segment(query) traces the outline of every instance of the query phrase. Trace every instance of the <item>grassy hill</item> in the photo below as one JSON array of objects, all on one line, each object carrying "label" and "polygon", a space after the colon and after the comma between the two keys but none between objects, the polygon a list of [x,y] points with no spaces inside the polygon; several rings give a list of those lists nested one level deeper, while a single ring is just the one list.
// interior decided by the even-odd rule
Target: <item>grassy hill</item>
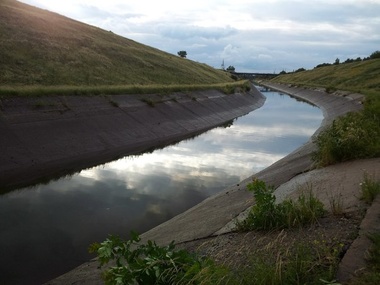
[{"label": "grassy hill", "polygon": [[57,14],[21,3],[14,0],[1,0],[0,5],[0,88],[27,86],[79,86],[152,85],[199,85],[224,83],[233,81],[227,73],[199,63],[170,54],[109,32],[68,18]]},{"label": "grassy hill", "polygon": [[309,70],[281,75],[272,80],[276,82],[288,83],[305,86],[314,87],[324,87],[331,91],[338,90],[336,89],[362,93],[366,95],[372,95],[380,97],[380,59],[371,59],[371,60],[320,67]]}]

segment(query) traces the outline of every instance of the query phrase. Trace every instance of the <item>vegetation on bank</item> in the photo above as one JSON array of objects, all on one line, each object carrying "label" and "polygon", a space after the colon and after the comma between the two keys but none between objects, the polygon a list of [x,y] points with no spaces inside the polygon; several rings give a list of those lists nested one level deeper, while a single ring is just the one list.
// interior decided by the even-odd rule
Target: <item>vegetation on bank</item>
[{"label": "vegetation on bank", "polygon": [[[13,0],[5,0],[0,2],[0,85],[5,92],[14,92],[12,88],[19,87],[22,93],[30,92],[35,93],[39,89],[43,92],[64,92],[93,93],[116,92],[119,88],[136,89],[140,92],[147,90],[140,86],[161,86],[174,85],[178,87],[158,87],[164,89],[176,89],[180,86],[194,85],[198,86],[234,82],[229,73],[224,71],[147,46],[117,35],[110,31],[106,31],[68,18],[60,15]],[[25,89],[35,89],[32,91],[25,91]]]},{"label": "vegetation on bank", "polygon": [[[126,241],[116,236],[111,236],[102,243],[95,243],[90,246],[90,252],[97,252],[100,264],[103,265],[112,260],[116,263],[106,270],[103,275],[106,285],[115,285],[138,284],[145,285],[188,284],[217,284],[219,280],[223,279],[225,271],[222,267],[218,267],[211,259],[201,257],[195,254],[192,254],[185,250],[179,250],[175,248],[174,241],[167,246],[158,246],[155,242],[149,241],[144,244],[140,243],[141,239],[137,234],[132,232],[131,239]],[[202,282],[207,279],[207,283]]]},{"label": "vegetation on bank", "polygon": [[158,84],[152,85],[121,85],[99,86],[20,86],[0,86],[0,97],[13,96],[26,96],[30,97],[35,96],[62,95],[107,95],[130,94],[167,94],[177,92],[186,92],[204,90],[218,90],[226,94],[233,94],[236,90],[245,91],[249,91],[251,87],[250,81],[245,80],[226,83],[204,84],[184,84],[182,85],[178,84],[162,85]]},{"label": "vegetation on bank", "polygon": [[371,59],[338,64],[334,64],[326,65],[309,70],[304,69],[298,72],[284,73],[271,80],[271,81],[287,84],[291,84],[308,87],[325,87],[328,91],[333,92],[336,90],[342,90],[360,93],[366,95],[375,95],[379,96],[380,88],[380,58],[375,57]]},{"label": "vegetation on bank", "polygon": [[255,204],[250,211],[247,218],[243,221],[237,223],[238,229],[241,230],[276,230],[286,228],[300,227],[312,223],[317,222],[318,218],[322,217],[325,212],[323,205],[314,195],[310,188],[305,192],[303,191],[296,201],[288,199],[276,205],[276,198],[272,187],[267,186],[265,182],[256,179],[247,185],[248,190],[254,193]]},{"label": "vegetation on bank", "polygon": [[317,148],[312,157],[317,167],[322,167],[340,162],[356,159],[377,157],[380,156],[380,112],[374,113],[365,111],[356,113],[350,113],[337,119],[329,126],[320,133],[315,140]]},{"label": "vegetation on bank", "polygon": [[[271,284],[275,285],[286,284],[340,284],[335,281],[336,272],[346,244],[338,239],[327,239],[323,234],[315,236],[311,239],[301,239],[289,240],[284,230],[278,231],[280,228],[297,227],[303,227],[308,223],[314,221],[324,213],[323,207],[318,200],[314,198],[303,201],[298,200],[291,208],[297,208],[298,215],[292,216],[291,221],[303,215],[307,218],[301,223],[286,223],[281,227],[282,215],[276,215],[268,218],[279,221],[270,224],[265,222],[265,229],[262,223],[271,213],[276,212],[287,203],[275,205],[271,189],[263,181],[255,180],[250,185],[248,190],[253,191],[259,205],[251,210],[255,218],[257,229],[270,232],[277,231],[274,239],[267,241],[247,254],[247,264],[243,265],[236,264],[232,267],[218,263],[207,257],[181,249],[176,249],[173,241],[167,246],[160,246],[150,240],[143,244],[138,234],[132,233],[130,240],[123,240],[118,237],[111,236],[102,243],[95,243],[90,246],[90,251],[98,254],[100,264],[104,265],[113,262],[104,271],[103,277],[107,285],[136,284]],[[368,267],[347,284],[351,285],[378,284],[380,264],[380,233],[372,233],[369,237],[373,244],[369,252]],[[373,181],[369,176],[365,175],[362,187],[362,199],[371,196],[370,203],[380,191],[380,182]],[[268,211],[267,206],[273,211]]]}]

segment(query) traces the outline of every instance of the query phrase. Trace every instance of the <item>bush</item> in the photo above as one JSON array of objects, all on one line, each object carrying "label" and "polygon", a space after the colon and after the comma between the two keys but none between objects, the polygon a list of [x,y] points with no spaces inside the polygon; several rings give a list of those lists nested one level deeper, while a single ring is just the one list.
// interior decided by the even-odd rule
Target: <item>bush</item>
[{"label": "bush", "polygon": [[112,260],[116,263],[104,272],[103,277],[107,285],[136,284],[142,284],[146,285],[153,284],[213,284],[224,275],[223,268],[215,266],[211,260],[206,258],[201,258],[184,250],[175,250],[174,242],[164,247],[158,246],[155,242],[149,241],[145,244],[139,244],[141,238],[135,233],[131,233],[131,239],[127,241],[115,236],[111,236],[102,243],[95,243],[91,245],[89,251],[97,253],[101,266],[108,263]]},{"label": "bush", "polygon": [[[380,155],[380,121],[373,112],[360,112],[356,113],[350,113],[335,120],[332,124],[319,134],[315,141],[318,149],[313,153],[312,158],[317,167],[321,167],[337,163],[354,159],[376,157],[374,156]],[[376,116],[372,118],[371,116]]]},{"label": "bush", "polygon": [[246,220],[237,223],[237,228],[241,230],[266,230],[288,228],[300,226],[314,222],[324,214],[323,204],[310,192],[306,194],[302,192],[296,201],[288,199],[279,204],[275,204],[275,198],[272,187],[267,187],[264,181],[256,179],[253,182],[247,185],[248,190],[253,192],[255,200],[255,205],[252,207]]}]

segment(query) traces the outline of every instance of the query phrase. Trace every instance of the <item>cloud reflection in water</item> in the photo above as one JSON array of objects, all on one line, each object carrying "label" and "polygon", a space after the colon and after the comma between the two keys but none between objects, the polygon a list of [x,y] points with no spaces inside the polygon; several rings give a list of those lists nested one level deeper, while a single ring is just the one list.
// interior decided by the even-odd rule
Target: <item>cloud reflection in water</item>
[{"label": "cloud reflection in water", "polygon": [[[0,197],[0,241],[1,249],[0,274],[10,284],[22,276],[34,276],[39,284],[64,272],[90,258],[85,250],[91,242],[104,240],[110,233],[126,236],[132,229],[142,232],[168,219],[227,187],[270,165],[306,142],[318,127],[322,119],[321,110],[287,97],[268,92],[266,104],[262,108],[234,121],[233,126],[216,128],[192,140],[183,141],[173,146],[138,156],[131,156],[90,169],[84,170],[74,176],[54,181],[48,184],[16,191]],[[23,266],[18,266],[19,260],[23,260]]]}]

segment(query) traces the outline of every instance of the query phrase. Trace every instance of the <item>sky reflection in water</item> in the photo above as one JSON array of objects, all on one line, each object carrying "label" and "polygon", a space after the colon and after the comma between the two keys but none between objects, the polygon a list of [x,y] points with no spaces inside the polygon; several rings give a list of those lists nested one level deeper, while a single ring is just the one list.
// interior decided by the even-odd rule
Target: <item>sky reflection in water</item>
[{"label": "sky reflection in water", "polygon": [[[74,176],[31,188],[22,189],[0,197],[0,254],[3,258],[0,262],[0,283],[15,284],[27,275],[28,284],[38,284],[54,277],[89,259],[87,248],[91,242],[104,240],[110,234],[117,234],[127,237],[130,230],[144,231],[170,218],[229,186],[270,165],[306,142],[321,123],[322,115],[319,109],[277,93],[268,92],[266,104],[261,108],[234,121],[233,125],[227,128],[219,127],[195,138],[155,152],[138,156],[130,156],[104,165],[82,171]],[[19,267],[22,259],[23,266]]]}]

